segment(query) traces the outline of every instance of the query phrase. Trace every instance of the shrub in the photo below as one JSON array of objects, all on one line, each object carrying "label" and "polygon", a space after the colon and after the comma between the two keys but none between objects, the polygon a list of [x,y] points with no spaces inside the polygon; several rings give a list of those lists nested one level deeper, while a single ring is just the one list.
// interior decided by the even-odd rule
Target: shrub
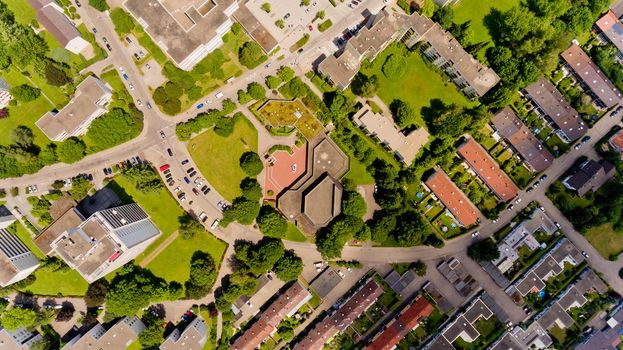
[{"label": "shrub", "polygon": [[59,161],[69,164],[73,163],[83,158],[85,154],[86,147],[83,141],[77,138],[72,137],[59,144],[56,151]]},{"label": "shrub", "polygon": [[261,9],[267,13],[270,13],[271,11],[271,5],[268,3],[264,3],[261,5]]},{"label": "shrub", "polygon": [[23,102],[28,102],[32,101],[36,99],[41,95],[41,91],[37,88],[31,86],[27,84],[23,84],[14,87],[10,89],[10,92],[16,100]]},{"label": "shrub", "polygon": [[320,32],[324,32],[325,31],[332,26],[332,21],[329,19],[327,19],[327,20],[323,22],[319,25],[318,24],[318,29]]},{"label": "shrub", "polygon": [[285,218],[270,205],[263,205],[260,210],[259,214],[257,218],[257,223],[262,234],[267,236],[280,238],[284,237],[287,229],[287,222]]},{"label": "shrub", "polygon": [[285,26],[285,24],[283,20],[281,19],[277,19],[279,20],[275,21],[275,26],[276,26],[281,29],[283,29]]},{"label": "shrub", "polygon": [[247,85],[247,92],[253,99],[258,100],[265,98],[266,91],[265,88],[258,83],[257,82],[253,82]]},{"label": "shrub", "polygon": [[110,17],[115,27],[115,32],[122,34],[127,34],[131,32],[135,27],[136,23],[132,17],[126,12],[120,8],[114,8],[110,13]]},{"label": "shrub", "polygon": [[57,86],[61,86],[65,85],[70,82],[71,82],[71,78],[67,75],[65,71],[55,66],[54,64],[48,63],[45,69],[45,76],[47,81],[50,85]]},{"label": "shrub", "polygon": [[270,75],[268,76],[267,76],[265,81],[267,86],[271,89],[275,89],[279,87],[279,86],[282,82],[281,79],[275,76]]},{"label": "shrub", "polygon": [[106,0],[89,0],[89,4],[94,8],[101,12],[103,12],[109,9],[109,7],[106,2]]},{"label": "shrub", "polygon": [[386,59],[382,67],[383,74],[388,78],[395,80],[401,78],[405,74],[407,65],[406,66],[406,61],[404,57],[396,54],[390,54]]}]

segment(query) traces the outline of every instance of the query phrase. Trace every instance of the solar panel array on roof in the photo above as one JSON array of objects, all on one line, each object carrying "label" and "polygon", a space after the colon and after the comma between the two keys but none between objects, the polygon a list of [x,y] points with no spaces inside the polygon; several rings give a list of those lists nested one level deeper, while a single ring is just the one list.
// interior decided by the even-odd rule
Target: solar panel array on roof
[{"label": "solar panel array on roof", "polygon": [[106,221],[115,229],[122,227],[141,220],[147,219],[148,216],[137,203],[133,203],[122,206],[109,209],[103,210],[99,212]]}]

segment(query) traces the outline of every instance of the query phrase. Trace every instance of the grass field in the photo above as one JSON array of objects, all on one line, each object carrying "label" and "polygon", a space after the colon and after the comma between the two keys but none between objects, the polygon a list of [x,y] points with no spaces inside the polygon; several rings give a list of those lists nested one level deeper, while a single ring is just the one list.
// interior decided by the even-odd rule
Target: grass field
[{"label": "grass field", "polygon": [[586,238],[604,258],[608,259],[612,255],[617,255],[623,251],[623,232],[615,232],[613,229],[612,224],[608,223],[600,226],[594,227],[588,230],[585,235]]},{"label": "grass field", "polygon": [[288,222],[288,227],[286,232],[285,239],[288,240],[298,242],[305,242],[307,239],[303,233],[297,228],[295,224]]},{"label": "grass field", "polygon": [[[188,280],[190,271],[190,264],[191,258],[194,252],[199,250],[210,254],[218,266],[227,247],[226,243],[219,240],[210,233],[206,232],[199,235],[190,240],[184,240],[181,236],[177,238],[150,263],[147,266],[155,275],[163,278],[169,282],[172,281],[183,283]],[[176,263],[172,264],[173,260]]]},{"label": "grass field", "polygon": [[212,186],[227,200],[231,202],[236,197],[241,196],[241,191],[239,187],[241,181],[247,176],[240,167],[239,162],[240,157],[244,152],[251,151],[257,152],[258,144],[258,136],[257,131],[251,122],[245,118],[240,118],[236,120],[233,134],[227,137],[223,137],[216,134],[213,130],[209,130],[199,135],[191,140],[188,145],[188,149],[193,159],[201,172]]},{"label": "grass field", "polygon": [[126,201],[130,200],[139,204],[151,218],[151,219],[163,233],[141,254],[135,259],[138,264],[173,233],[178,229],[179,225],[177,218],[184,213],[174,198],[169,194],[168,190],[164,188],[156,193],[150,194],[145,194],[135,189],[131,183],[127,179],[122,176],[116,176],[114,182],[108,185],[116,192],[124,191],[127,196]]},{"label": "grass field", "polygon": [[454,22],[460,24],[471,20],[471,26],[473,33],[472,43],[487,41],[491,42],[492,40],[488,27],[485,24],[485,17],[491,13],[492,9],[495,9],[501,11],[505,11],[519,4],[520,0],[461,0],[457,5],[453,7],[454,11]]},{"label": "grass field", "polygon": [[70,296],[83,296],[88,288],[88,284],[78,272],[72,269],[68,269],[65,271],[50,272],[39,269],[34,273],[36,280],[33,284],[20,291],[29,291],[36,295],[57,296],[55,295]]},{"label": "grass field", "polygon": [[415,110],[417,124],[421,125],[425,125],[422,117],[422,108],[430,106],[431,100],[438,99],[447,104],[455,103],[461,105],[470,105],[470,102],[458,91],[453,83],[447,81],[447,77],[442,74],[435,71],[427,66],[419,54],[416,52],[411,53],[406,59],[407,65],[406,72],[400,79],[389,79],[382,73],[382,67],[387,57],[391,54],[403,55],[398,45],[390,45],[386,50],[379,54],[372,64],[371,68],[362,69],[362,72],[367,75],[377,75],[379,82],[379,87],[377,94],[388,107],[394,99],[400,99],[408,103]]}]

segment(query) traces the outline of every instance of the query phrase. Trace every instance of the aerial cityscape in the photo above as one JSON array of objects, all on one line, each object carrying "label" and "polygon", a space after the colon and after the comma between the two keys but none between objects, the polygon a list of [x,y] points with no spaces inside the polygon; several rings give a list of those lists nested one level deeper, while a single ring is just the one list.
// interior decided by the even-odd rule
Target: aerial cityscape
[{"label": "aerial cityscape", "polygon": [[17,350],[394,350],[523,350],[534,349],[623,350],[623,0],[0,0],[0,349]]}]

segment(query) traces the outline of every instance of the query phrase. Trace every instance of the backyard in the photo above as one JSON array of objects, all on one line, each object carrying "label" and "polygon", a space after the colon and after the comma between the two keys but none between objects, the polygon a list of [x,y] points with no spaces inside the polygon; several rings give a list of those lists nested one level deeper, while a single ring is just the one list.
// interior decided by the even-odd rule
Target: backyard
[{"label": "backyard", "polygon": [[291,101],[277,100],[270,100],[260,107],[258,111],[267,122],[273,127],[291,126],[293,125],[309,140],[316,136],[321,131],[323,126],[320,122],[299,99]]},{"label": "backyard", "polygon": [[612,258],[616,259],[623,250],[623,232],[616,232],[610,222],[605,224],[588,229],[585,235],[586,238],[593,246],[604,258],[608,259]]},{"label": "backyard", "polygon": [[240,182],[247,176],[240,167],[239,160],[243,153],[249,151],[258,151],[258,138],[257,131],[251,122],[245,118],[236,118],[233,133],[227,137],[223,137],[218,135],[211,129],[197,136],[189,141],[188,149],[197,166],[206,179],[226,200],[231,201],[242,193],[239,187]]},{"label": "backyard", "polygon": [[447,104],[455,103],[461,105],[473,105],[456,88],[452,83],[447,82],[447,76],[430,68],[423,60],[418,52],[412,52],[405,57],[406,65],[405,74],[397,79],[389,79],[382,73],[382,67],[389,55],[404,55],[399,44],[393,44],[379,54],[369,67],[364,65],[361,72],[369,76],[374,75],[378,76],[379,87],[377,94],[388,107],[394,99],[399,99],[405,101],[416,111],[416,124],[424,125],[422,109],[430,106],[432,100],[440,100]]}]

